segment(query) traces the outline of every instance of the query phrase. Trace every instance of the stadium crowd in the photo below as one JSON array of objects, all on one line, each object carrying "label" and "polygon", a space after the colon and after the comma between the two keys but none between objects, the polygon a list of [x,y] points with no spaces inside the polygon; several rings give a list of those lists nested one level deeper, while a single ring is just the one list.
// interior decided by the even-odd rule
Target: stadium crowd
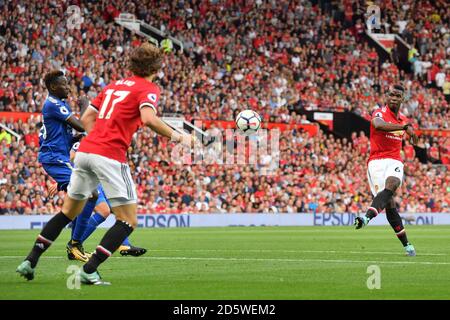
[{"label": "stadium crowd", "polygon": [[[366,179],[366,161],[368,154],[368,139],[364,134],[354,135],[351,141],[336,139],[331,135],[326,137],[321,130],[315,137],[296,129],[282,132],[279,144],[279,167],[272,167],[278,154],[270,151],[254,165],[226,164],[218,162],[192,162],[187,165],[176,164],[172,159],[173,146],[167,139],[158,137],[148,129],[142,129],[133,148],[129,150],[129,162],[135,178],[139,201],[139,211],[143,213],[275,212],[364,212],[372,199]],[[36,125],[38,118],[19,125],[6,122],[8,126],[15,127],[25,138],[18,142],[14,136],[0,141],[0,214],[56,213],[60,210],[64,195],[63,191],[54,197],[49,197],[48,188],[52,183],[37,160],[37,136]],[[450,212],[450,178],[447,167],[420,163],[407,143],[403,151],[406,178],[397,199],[401,212]]]},{"label": "stadium crowd", "polygon": [[[39,112],[47,93],[41,80],[48,69],[64,69],[70,79],[71,91],[70,102],[77,112],[84,100],[94,97],[110,81],[127,75],[125,54],[143,40],[112,22],[122,12],[129,12],[183,41],[185,54],[174,52],[166,56],[163,68],[157,78],[164,92],[158,105],[162,112],[183,114],[187,118],[231,120],[243,106],[256,110],[269,122],[294,122],[300,120],[291,110],[350,110],[366,118],[376,106],[382,104],[383,94],[391,83],[401,80],[407,88],[408,98],[402,110],[417,127],[448,129],[450,111],[447,97],[438,87],[441,76],[425,77],[415,71],[407,74],[391,61],[381,62],[376,52],[363,39],[365,6],[364,1],[233,1],[100,1],[70,1],[81,8],[82,22],[79,29],[71,29],[70,23],[75,23],[61,3],[49,0],[24,2],[14,0],[0,3],[0,111]],[[280,168],[271,175],[256,174],[260,167],[229,165],[218,171],[216,165],[195,165],[179,167],[170,163],[171,145],[144,129],[130,155],[130,160],[137,173],[140,212],[314,212],[364,212],[371,199],[366,180],[367,137],[359,136],[350,141],[337,140],[320,132],[315,138],[298,131],[284,132],[280,145]],[[47,188],[51,182],[37,161],[37,119],[15,124],[4,118],[1,122],[24,137],[19,142],[3,130],[0,135],[0,214],[57,213],[62,203],[62,194],[50,199]],[[404,150],[406,179],[398,199],[401,212],[450,212],[450,186],[446,167],[420,163],[412,154],[414,150],[407,143]],[[448,49],[442,57],[442,47],[449,39],[436,22],[426,29],[440,41],[427,40],[423,46],[418,26],[426,24],[434,13],[432,2],[424,1],[431,9],[416,17],[411,37],[398,30],[410,42],[416,41],[421,59],[429,59],[447,74],[443,86],[448,82]],[[423,138],[420,144],[443,163],[450,149],[448,139]],[[448,10],[439,9],[440,21],[448,21]],[[391,14],[387,20],[394,24],[402,18]],[[412,19],[410,14],[405,29],[409,30]]]},{"label": "stadium crowd", "polygon": [[418,1],[408,0],[406,1],[384,1],[380,3],[380,10],[384,19],[382,25],[383,32],[399,34],[411,47],[408,58],[414,73],[414,77],[422,80],[422,83],[434,85],[444,92],[448,103],[450,100],[450,49],[449,45],[450,37],[449,23],[450,19],[450,10],[448,10],[448,4],[445,0],[433,1]]},{"label": "stadium crowd", "polygon": [[[159,80],[165,93],[159,107],[166,112],[177,112],[202,118],[231,120],[235,109],[247,105],[275,121],[283,121],[289,114],[288,107],[327,110],[350,110],[367,117],[376,106],[384,102],[380,98],[391,83],[402,79],[408,90],[408,101],[401,110],[420,128],[449,128],[449,106],[442,91],[401,70],[392,62],[379,60],[377,53],[362,40],[364,29],[364,1],[320,2],[316,6],[309,1],[168,1],[116,1],[112,4],[102,1],[73,1],[81,10],[82,22],[79,29],[70,28],[76,21],[66,12],[67,6],[49,0],[27,2],[11,1],[1,4],[0,35],[4,40],[0,42],[0,70],[3,77],[0,92],[0,110],[21,111],[39,111],[45,96],[45,90],[41,81],[44,73],[51,68],[62,68],[71,77],[72,97],[86,96],[93,97],[107,83],[126,74],[124,55],[141,40],[113,23],[113,18],[124,12],[129,12],[183,41],[186,54],[168,54]],[[440,43],[449,39],[442,36]],[[425,13],[420,18],[429,18]]]}]

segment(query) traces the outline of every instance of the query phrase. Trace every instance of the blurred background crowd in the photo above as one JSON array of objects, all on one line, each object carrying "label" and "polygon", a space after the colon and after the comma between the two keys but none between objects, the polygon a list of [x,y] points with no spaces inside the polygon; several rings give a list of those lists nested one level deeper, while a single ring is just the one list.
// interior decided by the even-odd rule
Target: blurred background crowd
[{"label": "blurred background crowd", "polygon": [[[237,112],[245,108],[254,109],[262,115],[265,122],[298,123],[304,121],[296,111],[307,110],[351,111],[367,119],[374,109],[384,103],[384,94],[392,83],[403,82],[407,91],[407,99],[401,110],[418,129],[449,129],[450,76],[449,7],[445,1],[380,1],[382,32],[398,33],[411,47],[409,57],[411,64],[410,73],[398,67],[395,53],[384,62],[364,38],[367,1],[286,1],[195,0],[189,1],[36,1],[0,0],[0,111],[39,112],[47,95],[42,79],[47,70],[56,68],[64,70],[70,79],[71,91],[70,103],[77,112],[83,100],[92,99],[110,81],[127,76],[125,57],[129,51],[144,40],[112,22],[122,12],[128,12],[182,41],[184,45],[184,53],[173,51],[165,56],[164,66],[157,77],[163,92],[158,107],[161,113],[180,113],[188,119],[233,120]],[[172,144],[143,129],[129,154],[136,176],[141,212],[203,213],[218,212],[363,212],[371,200],[365,172],[369,146],[367,137],[359,133],[347,141],[321,132],[315,136],[296,130],[284,131],[280,143],[280,167],[270,175],[259,174],[270,161],[253,166],[225,165],[218,170],[216,165],[199,165],[177,166],[169,162]],[[60,210],[63,194],[50,198],[47,189],[50,182],[37,160],[39,120],[31,119],[26,123],[2,119],[1,123],[21,135],[20,141],[2,129],[0,136],[0,214],[56,213]],[[406,179],[398,198],[399,210],[411,212],[450,212],[450,189],[447,167],[432,163],[448,163],[450,139],[422,136],[419,146],[428,152],[429,163],[418,162],[412,146],[406,143],[403,152]],[[68,23],[71,17],[66,11],[69,3],[81,7],[82,22],[79,29],[70,29]]]}]

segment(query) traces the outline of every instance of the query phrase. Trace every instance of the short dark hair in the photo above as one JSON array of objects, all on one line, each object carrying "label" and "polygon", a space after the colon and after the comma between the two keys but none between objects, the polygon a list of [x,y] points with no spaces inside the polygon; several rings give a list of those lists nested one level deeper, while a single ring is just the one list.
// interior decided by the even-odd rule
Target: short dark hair
[{"label": "short dark hair", "polygon": [[393,86],[393,89],[395,89],[400,91],[405,92],[405,88],[400,84],[397,84]]},{"label": "short dark hair", "polygon": [[44,80],[45,85],[48,90],[50,89],[50,85],[56,81],[58,77],[64,76],[64,73],[60,70],[52,70],[45,75]]},{"label": "short dark hair", "polygon": [[146,77],[151,75],[157,72],[161,68],[162,64],[163,52],[157,47],[147,42],[135,49],[130,55],[128,69],[135,75],[142,77]]}]

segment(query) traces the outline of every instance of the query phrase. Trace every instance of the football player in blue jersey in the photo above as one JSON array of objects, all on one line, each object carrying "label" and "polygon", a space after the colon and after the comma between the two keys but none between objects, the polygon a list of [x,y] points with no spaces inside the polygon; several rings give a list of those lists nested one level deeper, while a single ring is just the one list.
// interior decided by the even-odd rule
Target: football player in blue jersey
[{"label": "football player in blue jersey", "polygon": [[[62,71],[54,70],[45,75],[44,81],[49,94],[43,106],[42,113],[42,125],[39,135],[40,144],[38,160],[42,165],[44,169],[57,183],[58,190],[66,191],[69,183],[72,170],[72,164],[70,158],[70,152],[73,144],[78,141],[85,133],[84,127],[80,121],[73,113],[70,106],[66,100],[70,91],[69,85],[67,79]],[[67,245],[68,258],[72,260],[88,261],[89,257],[85,252],[81,242],[81,239],[87,226],[88,221],[94,208],[98,195],[95,193],[87,203],[82,212],[72,223],[72,235],[70,240]],[[79,133],[73,135],[73,129]]]}]

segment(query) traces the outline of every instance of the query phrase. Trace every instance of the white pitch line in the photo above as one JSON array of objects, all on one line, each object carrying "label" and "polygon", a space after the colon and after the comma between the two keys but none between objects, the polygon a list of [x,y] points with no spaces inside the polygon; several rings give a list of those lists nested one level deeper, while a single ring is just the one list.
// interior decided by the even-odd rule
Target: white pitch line
[{"label": "white pitch line", "polygon": [[295,259],[273,258],[236,258],[208,257],[202,258],[204,257],[144,257],[146,258],[160,260],[192,260],[231,261],[263,261],[286,262],[320,262],[343,263],[368,263],[391,264],[414,264],[437,265],[450,265],[450,262],[429,262],[399,261],[379,261],[349,260],[341,259],[337,260],[319,259]]},{"label": "white pitch line", "polygon": [[[399,255],[399,253],[393,252],[384,252],[362,251],[331,251],[309,250],[276,250],[264,249],[260,250],[256,249],[152,249],[149,251],[156,252],[184,252],[188,251],[193,252],[231,252],[229,251],[238,252],[256,252],[254,253],[262,252],[268,252],[291,253],[321,253],[350,254],[368,254],[391,255]],[[450,256],[450,254],[428,253],[420,254],[420,256]]]},{"label": "white pitch line", "polygon": [[[182,260],[213,261],[234,261],[271,262],[313,262],[336,263],[361,263],[365,264],[369,263],[378,264],[398,264],[403,265],[408,264],[431,265],[450,265],[450,262],[438,262],[416,261],[383,261],[365,260],[327,259],[298,259],[276,258],[240,258],[212,257],[165,257],[162,256],[158,257],[139,257],[139,259],[152,260]],[[23,258],[23,256],[0,256],[0,259],[18,259]],[[66,259],[62,256],[48,256],[46,257],[41,257],[41,259],[45,258],[50,259]],[[111,257],[114,259],[125,259],[120,257]]]}]

